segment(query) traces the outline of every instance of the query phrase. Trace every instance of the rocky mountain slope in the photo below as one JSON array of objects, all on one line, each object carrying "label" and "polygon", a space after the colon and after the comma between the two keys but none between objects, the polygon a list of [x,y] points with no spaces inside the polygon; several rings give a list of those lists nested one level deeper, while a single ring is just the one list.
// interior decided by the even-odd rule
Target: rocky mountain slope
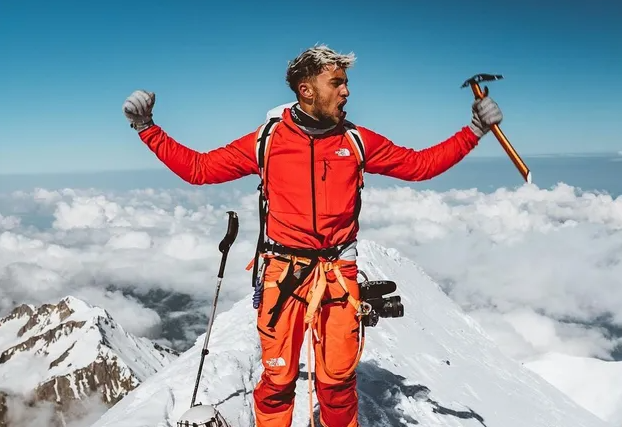
[{"label": "rocky mountain slope", "polygon": [[38,307],[30,305],[20,305],[5,317],[0,319],[0,426],[13,426],[20,414],[11,413],[11,400],[18,400],[22,406],[34,408],[46,404],[49,409],[49,425],[62,425],[72,416],[69,412],[76,401],[91,400],[95,397],[105,407],[112,406],[147,378],[169,364],[178,357],[177,353],[152,342],[148,339],[134,336],[117,324],[107,311],[90,305],[73,297],[67,297],[55,304],[45,304]]}]

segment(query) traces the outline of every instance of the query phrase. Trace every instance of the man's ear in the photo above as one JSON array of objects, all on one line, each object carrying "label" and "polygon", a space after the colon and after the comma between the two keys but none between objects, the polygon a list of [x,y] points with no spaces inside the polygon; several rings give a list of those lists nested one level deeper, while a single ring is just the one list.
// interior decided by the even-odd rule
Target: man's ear
[{"label": "man's ear", "polygon": [[298,91],[300,96],[303,100],[308,102],[312,101],[315,95],[315,92],[313,86],[310,81],[306,80],[301,82],[300,82],[298,86]]}]

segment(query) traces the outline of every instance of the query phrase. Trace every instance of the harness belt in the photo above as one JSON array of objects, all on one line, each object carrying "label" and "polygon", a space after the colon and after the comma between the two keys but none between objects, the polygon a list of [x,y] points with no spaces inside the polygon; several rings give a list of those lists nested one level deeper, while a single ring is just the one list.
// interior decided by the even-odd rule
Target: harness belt
[{"label": "harness belt", "polygon": [[287,255],[313,259],[316,258],[334,261],[339,258],[343,250],[354,243],[356,241],[350,241],[335,246],[321,249],[301,248],[293,248],[284,246],[274,242],[266,242],[261,245],[261,252],[266,253],[270,253],[278,255]]},{"label": "harness belt", "polygon": [[[280,292],[275,305],[267,312],[272,315],[267,327],[272,327],[276,325],[280,311],[286,300],[291,297],[307,305],[305,324],[314,323],[316,313],[319,307],[331,303],[348,301],[358,313],[360,303],[349,292],[339,267],[338,263],[330,261],[321,261],[317,259],[306,259],[293,256],[277,281],[264,281],[264,288],[279,288]],[[334,298],[323,298],[327,285],[326,273],[331,271],[334,273],[344,292],[342,296]],[[296,289],[303,284],[310,274],[314,274],[313,282],[306,299],[295,293]],[[299,269],[295,269],[296,264],[301,265]]]},{"label": "harness belt", "polygon": [[[343,250],[354,242],[348,242],[333,247],[318,249],[292,248],[271,242],[263,244],[261,256],[267,263],[271,257],[288,262],[288,266],[283,271],[279,279],[275,282],[263,282],[263,288],[278,287],[280,292],[275,305],[267,312],[272,315],[267,327],[274,327],[284,303],[291,297],[309,306],[307,312],[314,313],[320,305],[349,300],[358,309],[359,302],[354,300],[350,295],[339,270],[337,262]],[[331,270],[334,272],[345,293],[340,298],[322,299],[326,288],[326,280],[325,273]],[[313,285],[306,299],[296,294],[295,290],[299,288],[313,272],[315,274]]]}]

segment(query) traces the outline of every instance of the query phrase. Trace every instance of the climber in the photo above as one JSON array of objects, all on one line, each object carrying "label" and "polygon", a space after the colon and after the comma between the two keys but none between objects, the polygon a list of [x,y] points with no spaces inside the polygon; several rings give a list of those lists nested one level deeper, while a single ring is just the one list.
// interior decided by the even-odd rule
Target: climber
[{"label": "climber", "polygon": [[198,152],[179,143],[154,122],[152,113],[156,94],[141,89],[132,93],[123,104],[123,112],[145,145],[173,172],[186,182],[196,185],[224,183],[254,174],[262,177],[262,196],[269,202],[261,217],[263,238],[257,243],[262,262],[257,320],[264,370],[254,392],[256,426],[261,427],[289,427],[292,421],[295,385],[299,374],[299,358],[306,331],[315,331],[316,366],[315,389],[320,408],[320,422],[326,427],[358,427],[358,401],[355,372],[352,368],[357,362],[359,319],[357,312],[359,293],[357,278],[356,249],[363,173],[379,174],[407,181],[419,181],[431,179],[448,170],[474,149],[493,123],[501,123],[502,114],[497,104],[488,96],[472,104],[470,122],[447,139],[428,148],[418,150],[397,145],[379,133],[346,120],[345,107],[349,94],[347,70],[356,62],[354,54],[340,54],[324,45],[316,45],[304,51],[287,65],[286,80],[297,101],[281,111],[280,115],[230,143],[207,152]]}]

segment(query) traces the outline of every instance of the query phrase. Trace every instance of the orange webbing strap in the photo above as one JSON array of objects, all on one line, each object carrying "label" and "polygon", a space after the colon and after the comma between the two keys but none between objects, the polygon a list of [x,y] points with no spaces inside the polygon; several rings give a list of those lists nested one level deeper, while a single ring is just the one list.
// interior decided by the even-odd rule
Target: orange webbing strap
[{"label": "orange webbing strap", "polygon": [[348,294],[348,301],[355,309],[359,318],[359,324],[361,332],[361,339],[356,359],[352,365],[344,374],[338,375],[327,369],[321,349],[322,339],[321,322],[318,321],[321,299],[325,292],[327,284],[325,272],[332,270],[345,293],[349,292],[337,263],[321,261],[316,266],[314,270],[314,277],[312,286],[308,293],[307,298],[308,304],[304,319],[305,325],[309,325],[311,331],[315,332],[316,343],[315,344],[317,357],[320,364],[331,378],[338,380],[347,378],[354,370],[358,364],[362,355],[364,344],[364,324],[360,322],[360,312],[359,308],[361,303],[354,298],[351,294]]},{"label": "orange webbing strap", "polygon": [[[347,286],[337,263],[321,261],[315,268],[314,275],[314,282],[310,290],[307,298],[308,304],[307,311],[305,315],[305,328],[308,324],[308,355],[307,360],[309,373],[308,377],[309,389],[309,403],[311,423],[311,427],[314,427],[313,410],[312,383],[311,378],[311,360],[312,342],[315,334],[315,354],[321,367],[328,376],[336,380],[342,380],[348,378],[355,370],[359,362],[363,352],[365,339],[364,326],[359,317],[359,325],[361,333],[360,343],[356,359],[347,371],[339,375],[328,369],[322,351],[322,346],[321,321],[318,321],[318,315],[321,299],[325,292],[326,286],[326,271],[333,271],[344,292],[348,293]],[[359,312],[360,301],[348,294],[348,302]]]},{"label": "orange webbing strap", "polygon": [[[282,283],[285,279],[288,273],[289,269],[285,267],[276,281],[264,281],[264,288],[271,288],[278,287],[279,283]],[[309,260],[303,258],[299,258],[295,256],[288,256],[289,260],[289,263],[294,265],[298,263],[309,264]],[[274,258],[274,255],[263,255],[264,258]]]},{"label": "orange webbing strap", "polygon": [[313,273],[314,275],[312,287],[309,290],[307,297],[308,306],[304,318],[304,322],[307,324],[315,323],[316,317],[321,300],[325,292],[327,284],[324,268],[326,263],[321,261],[316,266]]},{"label": "orange webbing strap", "polygon": [[[336,380],[342,380],[348,378],[353,373],[357,366],[363,353],[365,338],[364,325],[360,320],[360,315],[359,318],[359,325],[361,333],[361,337],[358,351],[357,352],[357,356],[350,368],[343,373],[339,375],[329,369],[326,364],[322,350],[321,339],[322,335],[321,322],[317,322],[316,329],[317,341],[315,345],[315,353],[319,363],[328,376]],[[338,282],[347,294],[348,290],[338,265],[334,264],[333,270],[337,278]],[[355,299],[350,295],[348,295],[348,300],[356,310],[359,313],[360,302]]]},{"label": "orange webbing strap", "polygon": [[[313,283],[307,295],[308,306],[304,318],[304,324],[308,329],[308,354],[307,359],[308,369],[309,403],[311,427],[314,427],[313,404],[313,398],[312,394],[313,388],[311,377],[311,372],[312,368],[311,361],[311,353],[313,350],[313,329],[318,319],[317,314],[319,310],[321,299],[325,292],[327,284],[326,280],[325,271],[328,265],[333,264],[320,261],[314,269],[314,273]],[[316,338],[319,339],[316,332]]]},{"label": "orange webbing strap", "polygon": [[308,375],[309,400],[310,422],[311,427],[314,427],[313,402],[313,386],[311,376],[312,369],[311,358],[311,353],[313,350],[313,323],[317,321],[316,313],[327,285],[323,267],[325,262],[319,262],[314,269],[313,284],[307,295],[308,306],[304,318],[304,326],[308,331],[307,343],[308,343],[307,355]]}]

